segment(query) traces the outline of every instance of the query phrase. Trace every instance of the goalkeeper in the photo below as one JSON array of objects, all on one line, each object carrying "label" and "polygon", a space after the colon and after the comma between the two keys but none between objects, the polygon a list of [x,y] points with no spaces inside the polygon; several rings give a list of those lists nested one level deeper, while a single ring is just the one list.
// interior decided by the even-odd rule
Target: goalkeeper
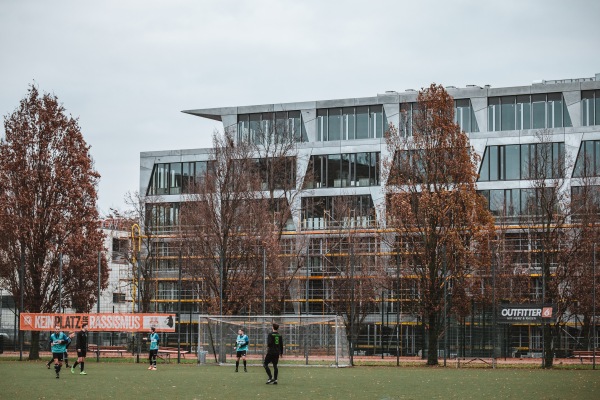
[{"label": "goalkeeper", "polygon": [[243,360],[244,372],[247,372],[246,354],[248,349],[249,342],[249,338],[245,333],[244,329],[238,329],[238,335],[236,339],[235,350],[236,348],[236,367],[235,372],[238,372],[239,362],[241,357]]}]

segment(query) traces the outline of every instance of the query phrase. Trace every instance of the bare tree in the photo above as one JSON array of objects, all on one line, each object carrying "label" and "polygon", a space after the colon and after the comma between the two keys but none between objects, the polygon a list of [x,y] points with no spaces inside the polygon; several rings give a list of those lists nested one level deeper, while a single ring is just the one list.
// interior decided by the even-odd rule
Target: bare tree
[{"label": "bare tree", "polygon": [[285,300],[289,298],[289,294],[299,271],[305,263],[304,251],[307,240],[300,235],[284,236],[284,232],[292,222],[291,205],[300,197],[303,181],[310,180],[310,174],[301,175],[296,173],[298,157],[297,144],[303,140],[303,134],[300,111],[281,111],[261,114],[262,119],[247,130],[241,129],[238,133],[238,141],[248,143],[256,160],[260,182],[260,189],[268,200],[268,208],[273,226],[274,236],[265,250],[269,250],[273,253],[264,256],[269,258],[269,284],[273,290],[274,300],[271,304],[271,312],[278,313],[285,311]]},{"label": "bare tree", "polygon": [[[156,222],[156,216],[164,213],[174,206],[163,201],[160,196],[153,196],[152,200],[138,192],[128,192],[125,196],[126,210],[120,210],[112,209],[109,218],[115,218],[121,221],[121,225],[127,227],[131,235],[131,247],[123,256],[132,268],[132,280],[129,282],[133,304],[138,304],[137,311],[145,313],[153,311],[159,311],[155,307],[152,311],[152,300],[156,294],[156,279],[160,270],[159,261],[167,256],[164,243],[157,239],[161,234],[170,233],[175,230],[174,226],[164,226]],[[167,232],[163,232],[166,228]]]},{"label": "bare tree", "polygon": [[274,230],[268,211],[268,200],[261,196],[260,181],[251,147],[243,142],[235,143],[231,132],[227,131],[221,136],[216,133],[213,137],[213,156],[206,175],[198,183],[194,194],[189,195],[181,207],[181,243],[184,254],[188,259],[186,273],[197,278],[205,286],[204,298],[208,305],[207,310],[214,313],[225,314],[247,313],[260,308],[263,277],[263,249],[268,248],[271,255],[273,242],[272,237]]},{"label": "bare tree", "polygon": [[[386,136],[389,153],[395,158],[386,162],[390,171],[386,188],[388,199],[387,205],[388,227],[395,231],[403,245],[420,290],[419,308],[428,329],[428,365],[438,365],[438,339],[443,327],[442,321],[445,290],[451,281],[460,280],[472,271],[489,264],[489,249],[488,242],[494,230],[492,217],[487,209],[485,199],[476,192],[477,166],[477,155],[469,146],[468,137],[454,121],[453,99],[442,86],[433,84],[428,88],[420,91],[417,100],[417,110],[412,117],[412,135],[406,135],[392,126]],[[449,296],[455,296],[459,293],[454,291]]]},{"label": "bare tree", "polygon": [[380,239],[366,230],[363,221],[374,219],[374,209],[361,209],[354,195],[341,195],[333,198],[330,207],[326,212],[330,233],[316,237],[311,239],[309,252],[306,254],[313,259],[307,266],[307,274],[322,276],[321,296],[325,302],[323,312],[342,316],[346,329],[352,364],[355,350],[358,345],[358,335],[366,317],[377,310],[377,301],[385,282],[385,264],[379,259],[380,247]]},{"label": "bare tree", "polygon": [[[582,334],[584,341],[583,345],[588,348],[593,310],[593,289],[597,278],[594,274],[596,244],[600,233],[599,226],[600,206],[597,174],[595,170],[593,156],[583,143],[571,183],[570,190],[560,190],[560,179],[544,179],[543,171],[535,171],[538,177],[533,184],[538,192],[543,189],[547,194],[537,211],[541,209],[542,229],[540,241],[543,248],[542,268],[544,301],[556,305],[557,309],[556,321],[544,327],[544,344],[545,366],[549,368],[553,365],[551,357],[561,332],[565,330],[568,322],[582,317]],[[571,160],[564,158],[564,166],[552,159],[553,174],[561,177],[571,170]],[[544,149],[548,150],[551,137],[547,132],[543,131],[538,134],[539,144],[545,144]],[[556,198],[553,215],[547,211],[552,198]],[[542,161],[548,163],[548,157],[543,155]]]},{"label": "bare tree", "polygon": [[[97,300],[98,281],[105,288],[108,280],[106,261],[102,256],[102,275],[98,277],[98,253],[103,249],[103,236],[99,226],[99,217],[96,209],[98,173],[94,169],[88,146],[85,142],[77,120],[68,116],[55,95],[39,94],[37,87],[31,85],[26,96],[15,111],[4,118],[5,138],[0,144],[0,234],[3,238],[0,250],[0,268],[1,280],[13,296],[17,305],[22,294],[25,304],[21,312],[62,312],[58,307],[72,307],[81,312],[87,312]],[[32,332],[32,343],[29,359],[39,359],[39,332]]]},{"label": "bare tree", "polygon": [[570,169],[571,160],[565,155],[562,143],[553,141],[548,131],[543,130],[536,133],[537,142],[530,145],[530,159],[528,164],[530,184],[527,194],[527,202],[521,222],[524,232],[534,250],[530,254],[532,265],[539,265],[541,275],[537,283],[541,289],[538,299],[544,304],[551,304],[556,307],[556,313],[552,321],[544,321],[542,325],[543,339],[543,368],[552,368],[554,355],[558,342],[561,327],[573,302],[573,291],[577,270],[587,241],[586,232],[589,230],[573,224],[573,214],[572,199],[567,180],[567,174]]}]

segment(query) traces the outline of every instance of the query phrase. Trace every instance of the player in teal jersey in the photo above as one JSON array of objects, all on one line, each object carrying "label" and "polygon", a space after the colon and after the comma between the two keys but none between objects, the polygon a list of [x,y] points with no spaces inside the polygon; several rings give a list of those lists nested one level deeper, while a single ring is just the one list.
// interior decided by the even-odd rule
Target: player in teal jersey
[{"label": "player in teal jersey", "polygon": [[[267,353],[264,360],[263,366],[267,372],[268,378],[266,384],[278,384],[278,365],[279,357],[283,355],[284,348],[283,347],[283,338],[278,332],[279,325],[277,323],[273,323],[272,325],[273,331],[267,336]],[[273,363],[274,374],[272,377],[268,364]]]},{"label": "player in teal jersey", "polygon": [[[69,334],[71,335],[67,335],[68,339],[65,347],[65,351],[63,355],[63,360],[65,363],[66,368],[70,368],[68,360],[68,348],[72,342],[72,338],[74,337],[74,333]],[[50,369],[50,365],[54,362],[54,358],[52,357],[46,364],[48,369]]]},{"label": "player in teal jersey", "polygon": [[247,335],[245,335],[244,329],[239,329],[235,347],[236,347],[236,367],[235,372],[238,372],[240,358],[243,358],[244,372],[247,372],[246,355],[248,348],[249,343],[249,339]]},{"label": "player in teal jersey", "polygon": [[158,352],[159,346],[159,341],[160,339],[155,327],[151,327],[151,332],[148,337],[150,343],[149,352],[149,361],[150,365],[148,369],[151,370],[156,370],[156,360]]},{"label": "player in teal jersey", "polygon": [[64,333],[61,330],[60,326],[55,326],[55,331],[50,337],[49,342],[50,340],[52,355],[54,360],[56,376],[57,380],[59,378],[60,370],[62,366],[63,356],[66,350],[67,345],[69,341],[69,337]]}]

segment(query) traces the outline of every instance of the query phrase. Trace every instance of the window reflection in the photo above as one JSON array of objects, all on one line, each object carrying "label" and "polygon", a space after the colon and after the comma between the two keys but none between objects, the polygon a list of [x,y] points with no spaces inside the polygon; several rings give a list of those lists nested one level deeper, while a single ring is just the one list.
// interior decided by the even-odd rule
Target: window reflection
[{"label": "window reflection", "polygon": [[317,135],[318,141],[351,140],[357,139],[382,138],[384,133],[387,128],[387,120],[382,105],[374,105],[372,106],[350,107],[322,109],[317,109]]},{"label": "window reflection", "polygon": [[581,102],[582,124],[584,126],[600,125],[600,90],[591,90],[589,91],[583,91],[581,94],[582,99]]},{"label": "window reflection", "polygon": [[368,152],[364,153],[349,153],[326,155],[311,156],[308,169],[307,178],[304,183],[304,188],[308,189],[324,187],[335,188],[366,186],[375,186],[380,184],[380,174],[379,167],[380,153],[376,152]]},{"label": "window reflection", "polygon": [[546,94],[542,94],[496,97],[492,97],[488,98],[488,131],[500,131],[530,129],[537,129],[567,127],[572,126],[569,114],[563,98],[562,93],[550,93]]},{"label": "window reflection", "polygon": [[238,114],[237,133],[237,138],[238,142],[246,142],[259,145],[267,143],[276,143],[284,141],[292,140],[296,142],[307,142],[307,135],[302,120],[300,111],[283,111],[285,112],[270,113]]},{"label": "window reflection", "polygon": [[[563,172],[564,148],[564,143],[560,142],[554,143],[541,143],[514,145],[488,146],[485,151],[483,157],[478,181],[497,181],[527,179],[534,179],[536,174],[544,176],[548,178],[559,178]],[[544,168],[543,172],[540,168]]]}]

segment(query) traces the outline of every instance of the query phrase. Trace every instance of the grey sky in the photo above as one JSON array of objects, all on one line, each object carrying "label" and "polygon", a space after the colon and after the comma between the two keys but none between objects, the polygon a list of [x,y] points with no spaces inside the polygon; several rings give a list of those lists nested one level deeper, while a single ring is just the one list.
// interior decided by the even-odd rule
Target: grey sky
[{"label": "grey sky", "polygon": [[390,90],[419,89],[433,82],[461,87],[470,84],[501,86],[529,85],[533,80],[590,77],[600,72],[599,2],[595,0],[507,0],[496,2],[477,0],[447,1],[328,1],[324,0],[258,1],[51,1],[1,0],[0,5],[0,115],[12,113],[26,93],[28,84],[35,81],[41,90],[56,94],[69,113],[78,118],[101,178],[99,190],[99,210],[104,215],[111,207],[124,208],[124,193],[139,189],[139,155],[141,151],[208,147],[217,124],[179,112],[188,109],[370,96]]}]

